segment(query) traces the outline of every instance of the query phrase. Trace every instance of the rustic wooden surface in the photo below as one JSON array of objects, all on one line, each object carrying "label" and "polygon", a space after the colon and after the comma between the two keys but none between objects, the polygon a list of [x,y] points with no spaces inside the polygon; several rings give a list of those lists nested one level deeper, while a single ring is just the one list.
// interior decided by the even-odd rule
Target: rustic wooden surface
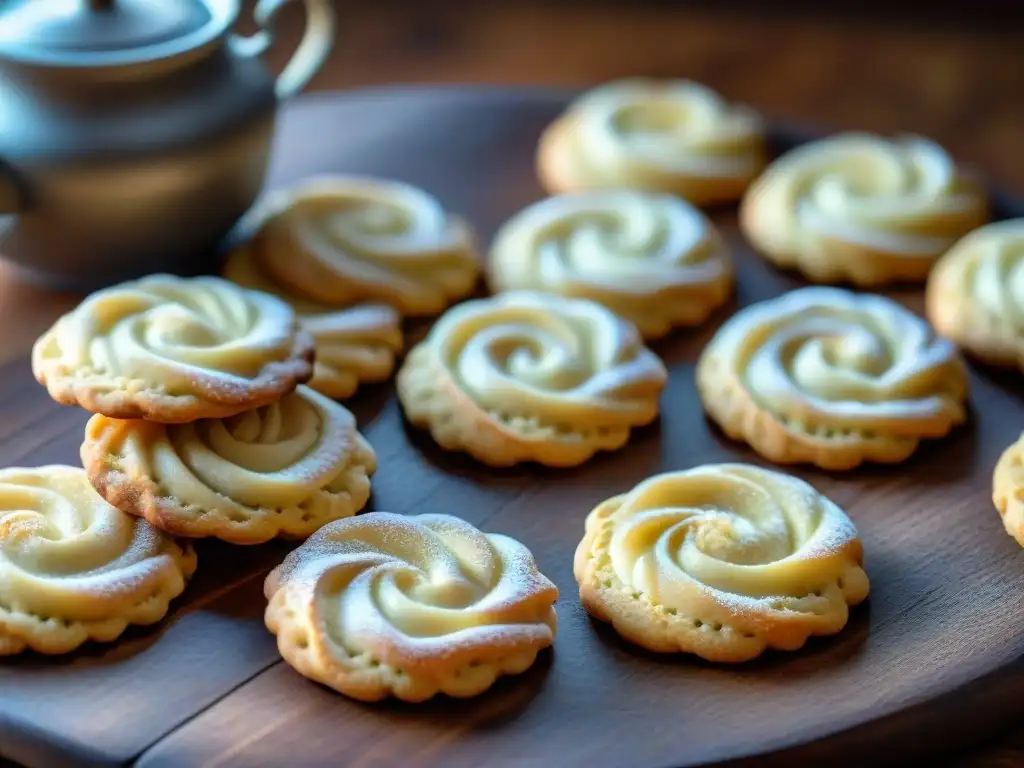
[{"label": "rustic wooden surface", "polygon": [[[659,425],[638,431],[627,448],[571,471],[489,470],[458,456],[448,456],[404,425],[389,385],[368,389],[350,405],[381,460],[371,508],[407,513],[427,509],[455,513],[485,529],[515,535],[534,551],[540,566],[562,589],[557,645],[529,672],[470,702],[437,701],[420,707],[358,704],[309,683],[277,659],[273,638],[262,628],[261,576],[283,556],[281,545],[246,549],[202,543],[198,578],[162,626],[130,632],[121,642],[54,660],[34,658],[0,662],[0,752],[31,766],[121,764],[139,758],[140,766],[377,765],[690,765],[772,751],[776,757],[753,766],[903,760],[906,750],[926,748],[946,755],[965,740],[984,738],[1021,714],[1024,588],[1020,549],[1002,530],[989,498],[991,466],[1024,422],[1018,377],[974,371],[972,423],[896,468],[870,468],[843,476],[801,473],[850,512],[864,537],[873,594],[838,637],[813,641],[798,654],[771,654],[752,664],[728,668],[639,652],[584,616],[574,595],[570,558],[592,504],[658,471],[720,460],[756,460],[749,451],[722,438],[701,415],[693,384],[693,362],[725,311],[708,327],[656,345],[672,372]],[[478,225],[485,243],[501,220],[541,194],[531,170],[536,135],[559,109],[563,96],[540,91],[458,90],[368,92],[346,98],[316,96],[295,104],[283,121],[271,184],[285,184],[315,172],[344,171],[388,175],[424,186]],[[37,330],[32,327],[72,299],[18,287],[7,277],[3,295],[6,363],[0,365],[0,465],[75,462],[85,414],[53,404],[31,378],[25,353]],[[733,211],[715,213],[740,258],[739,306],[801,284],[750,253],[736,232]],[[904,291],[896,297],[919,310],[920,292]]]},{"label": "rustic wooden surface", "polygon": [[[323,90],[400,82],[451,82],[587,85],[613,77],[636,74],[693,77],[778,117],[832,126],[888,131],[915,130],[937,138],[963,159],[979,163],[994,181],[1024,194],[1024,154],[1019,151],[1019,135],[1024,126],[1024,96],[1018,76],[1024,64],[1020,24],[971,24],[936,20],[935,6],[892,22],[884,16],[840,17],[770,11],[657,7],[624,9],[624,3],[518,2],[380,2],[373,3],[339,2],[342,22],[337,52],[311,88]],[[55,411],[41,391],[33,388],[22,358],[29,343],[57,312],[75,301],[13,284],[0,266],[0,461],[73,460],[78,425],[70,411]],[[188,622],[248,627],[248,642],[237,641],[230,657],[193,666],[220,681],[239,681],[274,659],[259,627],[221,607],[208,556],[195,595],[208,594],[208,603],[177,618],[166,634],[187,630]],[[176,726],[162,707],[148,708],[147,699],[167,697],[175,684],[145,657],[145,634],[127,645],[144,649],[136,662],[146,675],[128,675],[119,695],[127,708],[141,710],[139,737],[128,749]],[[1007,768],[1024,765],[1024,730],[954,762],[964,768]],[[78,669],[87,681],[92,669],[87,658],[39,665],[35,673],[50,685],[52,701],[61,701],[60,674]],[[302,14],[289,8],[281,26],[281,43],[271,55],[278,66],[294,41]],[[10,744],[10,734],[0,724],[0,753]],[[192,699],[195,707],[209,705],[215,695]],[[100,727],[113,728],[118,717],[108,716]],[[5,678],[4,692],[17,691],[17,685]],[[233,552],[231,556],[258,559],[263,555]],[[201,647],[194,654],[209,661]],[[380,405],[370,400],[369,414]]]}]

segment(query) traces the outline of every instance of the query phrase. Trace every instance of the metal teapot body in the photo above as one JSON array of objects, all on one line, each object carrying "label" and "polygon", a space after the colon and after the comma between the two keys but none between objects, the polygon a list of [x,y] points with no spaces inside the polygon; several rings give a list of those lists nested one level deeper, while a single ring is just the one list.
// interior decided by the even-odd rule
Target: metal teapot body
[{"label": "metal teapot body", "polygon": [[[305,38],[281,77],[273,80],[259,57],[271,41],[270,26],[277,11],[290,0],[261,0],[256,15],[264,31],[245,39],[229,32],[239,12],[238,0],[48,0],[25,0],[0,21],[0,215],[0,253],[33,277],[61,287],[90,288],[157,271],[185,274],[210,270],[221,242],[258,197],[267,169],[278,103],[300,90],[328,56],[335,30],[331,0],[305,0],[308,13]],[[49,41],[49,46],[21,44],[32,37]],[[30,10],[50,5],[50,14]]]}]

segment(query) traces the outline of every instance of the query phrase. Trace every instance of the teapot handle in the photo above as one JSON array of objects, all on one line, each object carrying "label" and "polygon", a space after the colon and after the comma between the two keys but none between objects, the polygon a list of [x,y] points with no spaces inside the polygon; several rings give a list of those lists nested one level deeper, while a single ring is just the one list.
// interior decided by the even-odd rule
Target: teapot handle
[{"label": "teapot handle", "polygon": [[[279,100],[285,100],[299,93],[319,70],[326,60],[333,46],[335,36],[336,16],[331,0],[304,0],[306,11],[306,27],[304,35],[290,61],[276,81],[275,90]],[[259,0],[254,12],[255,19],[261,30],[249,37],[235,35],[230,40],[231,47],[242,56],[260,56],[268,50],[273,41],[273,27],[280,9],[293,0]]]}]

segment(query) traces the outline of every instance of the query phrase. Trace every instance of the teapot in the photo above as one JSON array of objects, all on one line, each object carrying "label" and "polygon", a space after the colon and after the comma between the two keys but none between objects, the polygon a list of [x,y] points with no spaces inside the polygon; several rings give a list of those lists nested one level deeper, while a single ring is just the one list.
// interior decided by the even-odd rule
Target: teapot
[{"label": "teapot", "polygon": [[30,278],[61,289],[89,289],[154,272],[191,274],[209,271],[235,225],[256,201],[265,180],[278,105],[301,91],[326,60],[335,39],[333,0],[305,0],[306,30],[289,64],[275,80],[260,58],[272,43],[274,21],[282,7],[299,0],[259,0],[254,14],[261,31],[246,37],[232,31],[240,12],[240,0],[6,0],[0,4],[0,253]]}]

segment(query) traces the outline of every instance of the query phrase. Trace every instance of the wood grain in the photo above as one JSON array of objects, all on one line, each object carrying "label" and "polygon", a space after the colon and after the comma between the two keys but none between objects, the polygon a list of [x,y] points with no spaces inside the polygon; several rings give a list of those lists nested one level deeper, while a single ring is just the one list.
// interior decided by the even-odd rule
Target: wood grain
[{"label": "wood grain", "polygon": [[[508,765],[695,765],[775,751],[768,765],[827,760],[830,765],[906,760],[919,748],[950,749],[1020,716],[1024,677],[1016,662],[1024,650],[1024,578],[1019,547],[1003,532],[988,497],[991,465],[1024,421],[1016,378],[974,371],[972,423],[948,439],[928,445],[907,464],[833,477],[817,472],[800,473],[848,510],[864,536],[873,595],[839,637],[814,641],[798,654],[771,654],[752,664],[728,668],[641,653],[583,615],[574,594],[570,557],[591,505],[657,471],[728,459],[756,460],[749,451],[722,438],[701,414],[693,384],[693,361],[717,324],[734,308],[801,284],[750,253],[737,234],[732,210],[714,213],[740,257],[738,300],[706,329],[676,335],[656,347],[672,371],[660,423],[638,432],[627,448],[564,473],[529,467],[495,472],[441,451],[404,424],[389,385],[368,389],[352,405],[381,462],[371,508],[404,512],[427,510],[455,513],[484,528],[517,536],[533,550],[540,566],[562,589],[557,645],[531,671],[470,702],[437,701],[421,707],[356,704],[305,680],[274,658],[273,638],[263,629],[259,577],[282,556],[282,547],[201,546],[199,578],[162,627],[134,633],[109,649],[93,648],[62,661],[7,661],[0,665],[0,752],[32,766],[120,764],[143,752],[140,765]],[[345,98],[315,97],[296,103],[283,120],[271,182],[277,186],[317,171],[376,173],[423,185],[479,225],[485,243],[501,220],[540,195],[530,167],[536,137],[565,99],[558,92],[458,89],[423,91],[396,89]],[[0,369],[0,462],[9,463],[74,462],[85,414],[53,405],[30,376],[24,356]],[[920,310],[920,293],[904,290],[895,297]]]},{"label": "wood grain", "polygon": [[[852,18],[813,12],[779,14],[779,4],[736,12],[734,3],[721,2],[714,8],[669,3],[567,2],[457,2],[383,0],[375,3],[341,3],[340,39],[333,58],[311,87],[316,91],[391,83],[458,82],[585,85],[618,76],[637,74],[694,77],[781,118],[885,131],[915,129],[943,142],[960,157],[980,164],[994,182],[1024,190],[1024,155],[1018,151],[1024,106],[1018,75],[1024,62],[1019,20],[979,30],[977,3],[953,25],[939,18],[938,5],[895,21],[885,10]],[[16,284],[0,264],[0,365],[18,360],[0,371],[0,390],[4,405],[0,427],[0,457],[4,461],[74,460],[77,443],[75,417],[51,406],[28,382],[23,356],[40,329],[75,300]],[[972,749],[959,765],[965,768],[1007,768],[1024,764],[1024,734],[1016,733],[984,750]],[[384,110],[385,125],[361,118],[331,129],[329,137],[373,144],[373,132],[389,132],[396,112]],[[277,68],[294,45],[301,23],[301,11],[287,8],[280,26],[280,41],[270,57]],[[160,707],[156,716],[167,720],[157,726],[126,716],[139,729],[140,743],[190,717],[186,708],[169,717],[170,707]],[[368,418],[378,412],[388,392],[374,390],[359,407]],[[13,755],[9,732],[0,724],[0,753]],[[1016,380],[991,379],[990,385],[1017,395]],[[251,604],[235,621],[253,623],[259,607]],[[518,192],[511,191],[488,211],[514,205]],[[316,170],[315,154],[298,150],[308,169]],[[0,686],[7,692],[7,667],[0,663]],[[964,719],[954,730],[971,732],[975,721]],[[978,523],[988,525],[989,508],[983,506]],[[245,555],[271,562],[277,553]],[[209,668],[201,665],[195,675],[208,674]],[[205,572],[211,559],[202,553]]]}]

